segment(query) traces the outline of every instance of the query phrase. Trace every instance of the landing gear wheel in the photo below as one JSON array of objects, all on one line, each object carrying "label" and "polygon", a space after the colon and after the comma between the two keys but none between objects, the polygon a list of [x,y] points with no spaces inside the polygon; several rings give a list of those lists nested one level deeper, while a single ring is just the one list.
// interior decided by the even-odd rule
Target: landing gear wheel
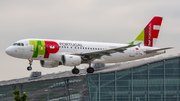
[{"label": "landing gear wheel", "polygon": [[94,68],[90,67],[89,68],[88,67],[86,71],[88,72],[86,73],[93,73],[94,72]]},{"label": "landing gear wheel", "polygon": [[32,67],[31,67],[33,60],[32,59],[28,59],[30,67],[29,65],[27,68],[27,70],[30,71],[32,70]]},{"label": "landing gear wheel", "polygon": [[32,67],[30,66],[26,68],[28,69],[26,70],[31,71],[32,69]]},{"label": "landing gear wheel", "polygon": [[72,70],[73,75],[74,74],[78,74],[79,73],[79,69],[75,68],[73,69]]}]

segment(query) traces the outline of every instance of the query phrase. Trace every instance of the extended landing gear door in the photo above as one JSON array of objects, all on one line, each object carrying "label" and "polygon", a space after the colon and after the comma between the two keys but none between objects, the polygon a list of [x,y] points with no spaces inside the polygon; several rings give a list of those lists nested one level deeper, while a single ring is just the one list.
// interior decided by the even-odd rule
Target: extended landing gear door
[{"label": "extended landing gear door", "polygon": [[36,45],[31,45],[31,51],[36,51],[35,46]]}]

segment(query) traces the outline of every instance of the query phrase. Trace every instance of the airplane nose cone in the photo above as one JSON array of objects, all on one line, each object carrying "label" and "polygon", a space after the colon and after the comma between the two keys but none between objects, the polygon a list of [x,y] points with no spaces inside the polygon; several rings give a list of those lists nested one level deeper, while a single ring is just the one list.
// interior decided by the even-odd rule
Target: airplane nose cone
[{"label": "airplane nose cone", "polygon": [[11,50],[9,46],[8,49],[7,47],[5,51],[6,53],[6,54],[10,55],[11,54]]}]

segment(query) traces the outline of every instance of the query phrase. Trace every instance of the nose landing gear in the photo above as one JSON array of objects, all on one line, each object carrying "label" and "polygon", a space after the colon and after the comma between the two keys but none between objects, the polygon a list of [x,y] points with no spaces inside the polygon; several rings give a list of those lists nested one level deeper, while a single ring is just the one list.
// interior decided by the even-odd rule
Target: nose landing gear
[{"label": "nose landing gear", "polygon": [[32,69],[31,65],[30,67],[29,65],[27,68],[28,71],[31,71]]},{"label": "nose landing gear", "polygon": [[29,65],[27,68],[27,70],[30,71],[32,70],[32,67],[31,67],[33,60],[32,59],[28,59],[30,67]]}]

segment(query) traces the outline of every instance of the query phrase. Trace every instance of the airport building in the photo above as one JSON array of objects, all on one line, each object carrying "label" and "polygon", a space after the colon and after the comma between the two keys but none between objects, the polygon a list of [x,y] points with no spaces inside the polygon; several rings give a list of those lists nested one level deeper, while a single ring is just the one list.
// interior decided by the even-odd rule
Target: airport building
[{"label": "airport building", "polygon": [[128,62],[106,66],[96,71],[92,74],[86,74],[85,69],[80,70],[80,74],[76,75],[72,74],[71,71],[64,72],[45,75],[43,75],[39,72],[34,72],[30,77],[12,80],[4,81],[0,81],[0,97],[1,101],[13,101],[13,96],[12,91],[16,89],[21,90],[21,94],[25,92],[28,96],[28,100],[35,101],[180,101],[180,54],[175,56],[161,57],[155,57]]}]

